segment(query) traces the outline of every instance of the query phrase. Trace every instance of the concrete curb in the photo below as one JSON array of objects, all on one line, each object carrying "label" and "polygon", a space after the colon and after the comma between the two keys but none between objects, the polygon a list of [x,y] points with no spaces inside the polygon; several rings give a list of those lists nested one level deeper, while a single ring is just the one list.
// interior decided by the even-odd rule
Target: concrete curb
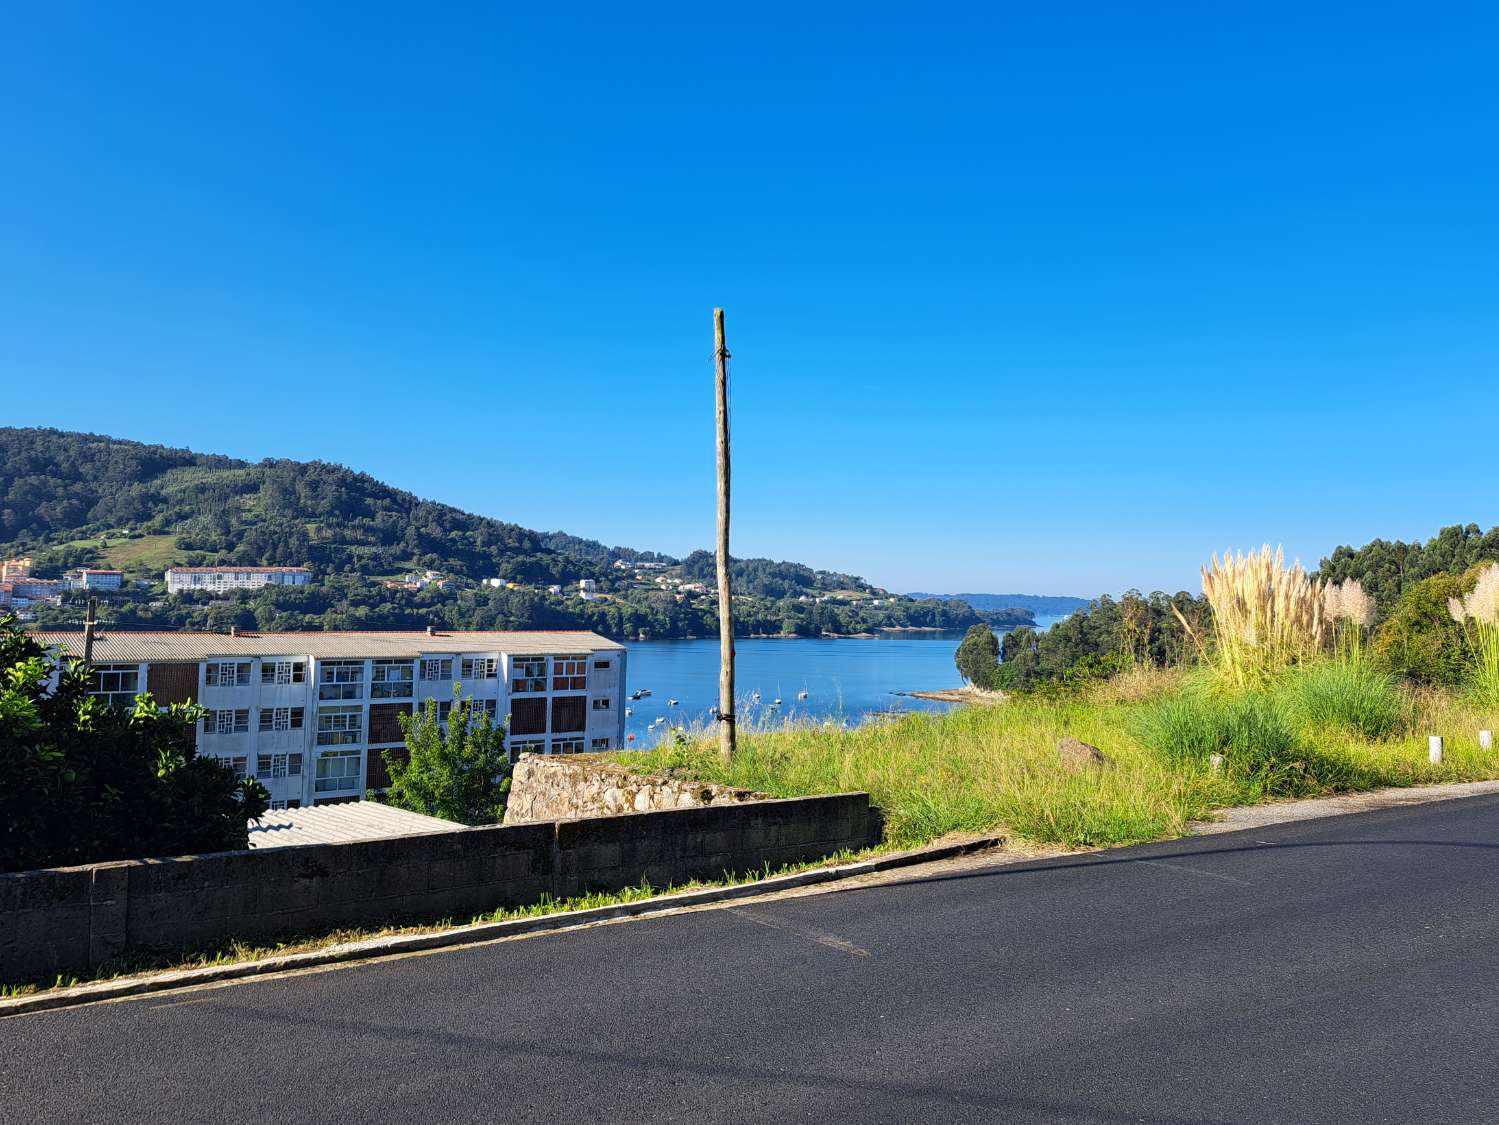
[{"label": "concrete curb", "polygon": [[496,922],[482,923],[419,934],[407,934],[348,943],[314,951],[275,956],[244,962],[154,973],[46,991],[0,1001],[0,1018],[342,963],[371,960],[446,947],[473,945],[540,932],[567,929],[618,919],[660,913],[762,895],[956,857],[1004,846],[1005,836],[989,835],[966,841],[880,856],[867,860],[729,886],[666,894],[636,902]]}]

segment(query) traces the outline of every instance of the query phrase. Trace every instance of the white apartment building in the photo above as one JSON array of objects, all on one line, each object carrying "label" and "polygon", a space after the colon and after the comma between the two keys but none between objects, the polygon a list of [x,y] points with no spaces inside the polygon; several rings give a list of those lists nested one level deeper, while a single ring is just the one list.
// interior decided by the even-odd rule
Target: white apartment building
[{"label": "white apartment building", "polygon": [[165,580],[168,592],[173,594],[192,591],[215,592],[237,589],[253,589],[272,584],[285,585],[307,585],[311,578],[311,568],[303,567],[208,566],[204,567],[172,567],[165,572]]},{"label": "white apartment building", "polygon": [[[273,808],[292,808],[362,798],[366,790],[389,784],[383,756],[386,751],[405,752],[399,718],[435,699],[441,716],[451,708],[455,686],[500,721],[508,720],[507,744],[513,758],[521,753],[563,754],[623,748],[626,651],[622,645],[590,632],[428,632],[191,633],[108,631],[96,635],[93,653],[97,696],[127,706],[141,691],[150,691],[158,704],[193,701],[208,709],[198,734],[198,751],[224,760],[243,776],[255,776],[270,790]],[[82,656],[83,636],[77,631],[38,631],[35,638],[61,655]]]},{"label": "white apartment building", "polygon": [[78,590],[92,589],[101,590],[117,590],[123,587],[123,573],[117,569],[78,568],[65,573],[63,581],[69,589]]}]

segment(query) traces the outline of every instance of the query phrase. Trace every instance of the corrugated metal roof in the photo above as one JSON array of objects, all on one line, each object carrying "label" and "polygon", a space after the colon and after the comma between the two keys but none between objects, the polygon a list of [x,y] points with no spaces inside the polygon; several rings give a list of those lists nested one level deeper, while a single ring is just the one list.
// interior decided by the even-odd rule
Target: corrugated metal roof
[{"label": "corrugated metal roof", "polygon": [[319,844],[343,843],[439,832],[462,831],[467,826],[369,801],[270,811],[249,827],[249,846],[254,849]]},{"label": "corrugated metal roof", "polygon": [[[588,631],[440,631],[433,635],[420,631],[238,633],[139,631],[102,629],[96,634],[93,655],[95,663],[150,663],[195,662],[215,657],[310,656],[316,659],[376,657],[414,657],[419,655],[500,652],[513,655],[581,655],[597,651],[623,650],[625,646]],[[82,656],[83,632],[40,630],[31,633],[41,644],[72,656]]]}]

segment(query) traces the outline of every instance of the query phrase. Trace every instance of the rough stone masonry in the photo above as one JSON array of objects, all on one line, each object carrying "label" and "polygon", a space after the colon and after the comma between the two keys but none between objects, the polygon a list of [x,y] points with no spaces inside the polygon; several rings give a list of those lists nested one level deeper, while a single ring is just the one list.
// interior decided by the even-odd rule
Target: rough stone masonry
[{"label": "rough stone masonry", "polygon": [[562,757],[524,754],[514,768],[504,824],[509,825],[585,817],[609,816],[625,813],[740,804],[765,799],[765,795],[746,789],[656,775],[638,775],[604,756],[587,754]]}]

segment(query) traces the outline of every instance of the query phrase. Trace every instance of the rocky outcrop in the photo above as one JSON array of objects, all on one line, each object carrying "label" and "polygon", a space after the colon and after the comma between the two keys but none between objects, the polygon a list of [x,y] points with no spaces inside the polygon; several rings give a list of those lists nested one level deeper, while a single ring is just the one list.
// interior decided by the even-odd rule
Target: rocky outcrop
[{"label": "rocky outcrop", "polygon": [[684,808],[737,804],[765,797],[750,790],[683,779],[634,773],[606,757],[591,755],[545,756],[524,754],[514,768],[504,824],[513,824]]}]

